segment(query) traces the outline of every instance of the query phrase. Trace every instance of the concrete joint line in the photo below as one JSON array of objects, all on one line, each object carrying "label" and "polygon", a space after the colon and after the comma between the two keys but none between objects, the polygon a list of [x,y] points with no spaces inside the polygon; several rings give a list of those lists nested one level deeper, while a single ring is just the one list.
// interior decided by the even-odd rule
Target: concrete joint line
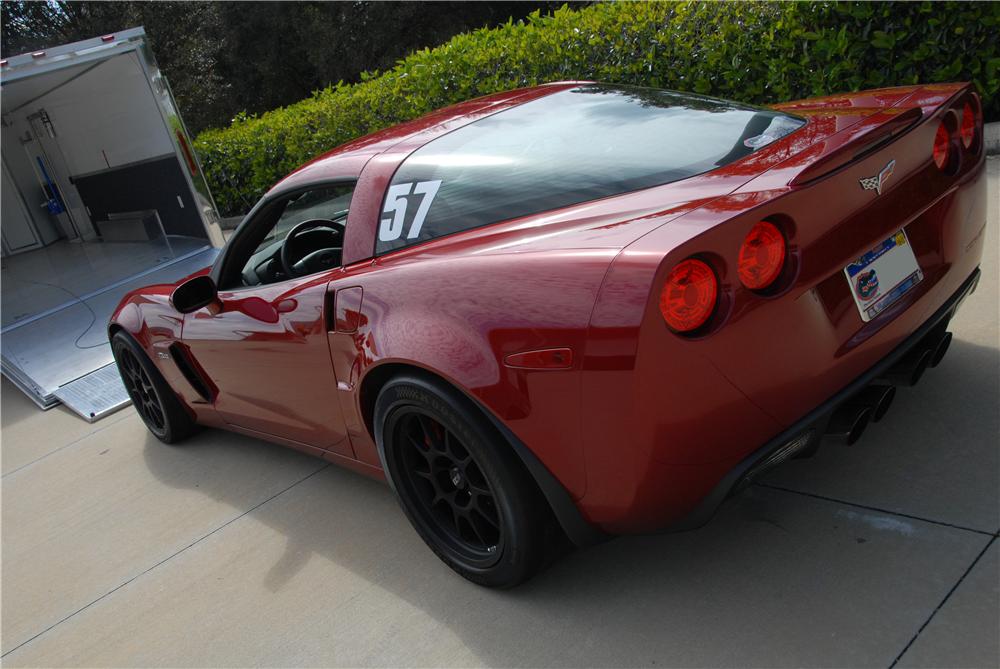
[{"label": "concrete joint line", "polygon": [[938,612],[945,604],[976,565],[998,538],[994,535],[986,544],[980,552],[945,596],[924,622],[906,645],[889,666],[889,669],[893,669],[901,659]]},{"label": "concrete joint line", "polygon": [[131,417],[138,417],[134,414],[131,414],[127,412],[123,412],[123,414],[114,420],[102,425],[93,431],[79,437],[62,446],[59,447],[5,474],[0,477],[4,479],[33,465],[53,455],[71,447]]},{"label": "concrete joint line", "polygon": [[993,532],[985,531],[941,521],[926,518],[910,514],[870,506],[830,497],[765,483],[754,483],[755,486],[808,497],[820,500],[866,510],[905,518],[936,525],[989,536],[996,536]]}]

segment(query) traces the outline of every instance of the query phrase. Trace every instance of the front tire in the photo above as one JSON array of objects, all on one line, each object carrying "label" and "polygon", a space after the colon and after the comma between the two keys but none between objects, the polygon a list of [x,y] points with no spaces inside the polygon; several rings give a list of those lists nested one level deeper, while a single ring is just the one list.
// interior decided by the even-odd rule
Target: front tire
[{"label": "front tire", "polygon": [[170,387],[139,345],[125,331],[118,331],[111,338],[112,351],[125,387],[136,411],[151,433],[166,444],[175,443],[191,435],[197,429],[197,425],[181,404]]},{"label": "front tire", "polygon": [[403,375],[390,380],[379,393],[374,410],[375,434],[386,475],[404,512],[422,539],[449,567],[468,580],[489,587],[510,588],[528,579],[545,565],[548,546],[555,529],[553,516],[544,497],[510,448],[470,400],[456,390],[418,375]]}]

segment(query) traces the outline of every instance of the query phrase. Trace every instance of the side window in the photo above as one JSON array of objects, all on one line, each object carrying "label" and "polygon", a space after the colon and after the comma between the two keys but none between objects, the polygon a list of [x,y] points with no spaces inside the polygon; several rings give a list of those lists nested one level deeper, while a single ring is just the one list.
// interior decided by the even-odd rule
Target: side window
[{"label": "side window", "polygon": [[256,221],[245,230],[246,239],[233,240],[235,253],[246,253],[244,261],[234,256],[232,265],[241,267],[239,279],[231,282],[239,286],[257,286],[324,271],[340,266],[347,217],[355,184],[343,184],[319,188],[295,194],[277,202],[259,213]]}]

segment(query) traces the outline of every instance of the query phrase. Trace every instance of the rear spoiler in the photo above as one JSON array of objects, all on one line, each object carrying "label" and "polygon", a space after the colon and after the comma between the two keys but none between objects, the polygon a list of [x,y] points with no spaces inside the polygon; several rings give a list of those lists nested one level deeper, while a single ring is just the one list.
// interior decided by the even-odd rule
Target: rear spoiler
[{"label": "rear spoiler", "polygon": [[902,109],[891,107],[877,113],[854,126],[825,140],[825,155],[804,169],[788,183],[792,186],[801,186],[833,172],[867,155],[888,143],[914,126],[922,119],[923,113],[920,107]]}]

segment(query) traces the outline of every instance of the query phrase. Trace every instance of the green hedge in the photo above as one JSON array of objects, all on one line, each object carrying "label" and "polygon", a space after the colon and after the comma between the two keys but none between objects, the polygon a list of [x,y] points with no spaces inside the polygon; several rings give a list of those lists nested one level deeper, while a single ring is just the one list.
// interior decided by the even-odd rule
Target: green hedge
[{"label": "green hedge", "polygon": [[245,211],[267,188],[302,162],[349,140],[456,102],[503,90],[562,79],[587,79],[700,92],[746,102],[766,103],[849,90],[927,82],[974,80],[983,96],[987,119],[1000,118],[1000,3],[730,2],[599,3],[575,12],[564,8],[547,17],[533,15],[525,21],[459,35],[444,45],[412,54],[388,72],[364,74],[359,84],[329,87],[300,102],[256,117],[239,116],[229,128],[204,131],[194,140],[219,208],[227,215]]}]

